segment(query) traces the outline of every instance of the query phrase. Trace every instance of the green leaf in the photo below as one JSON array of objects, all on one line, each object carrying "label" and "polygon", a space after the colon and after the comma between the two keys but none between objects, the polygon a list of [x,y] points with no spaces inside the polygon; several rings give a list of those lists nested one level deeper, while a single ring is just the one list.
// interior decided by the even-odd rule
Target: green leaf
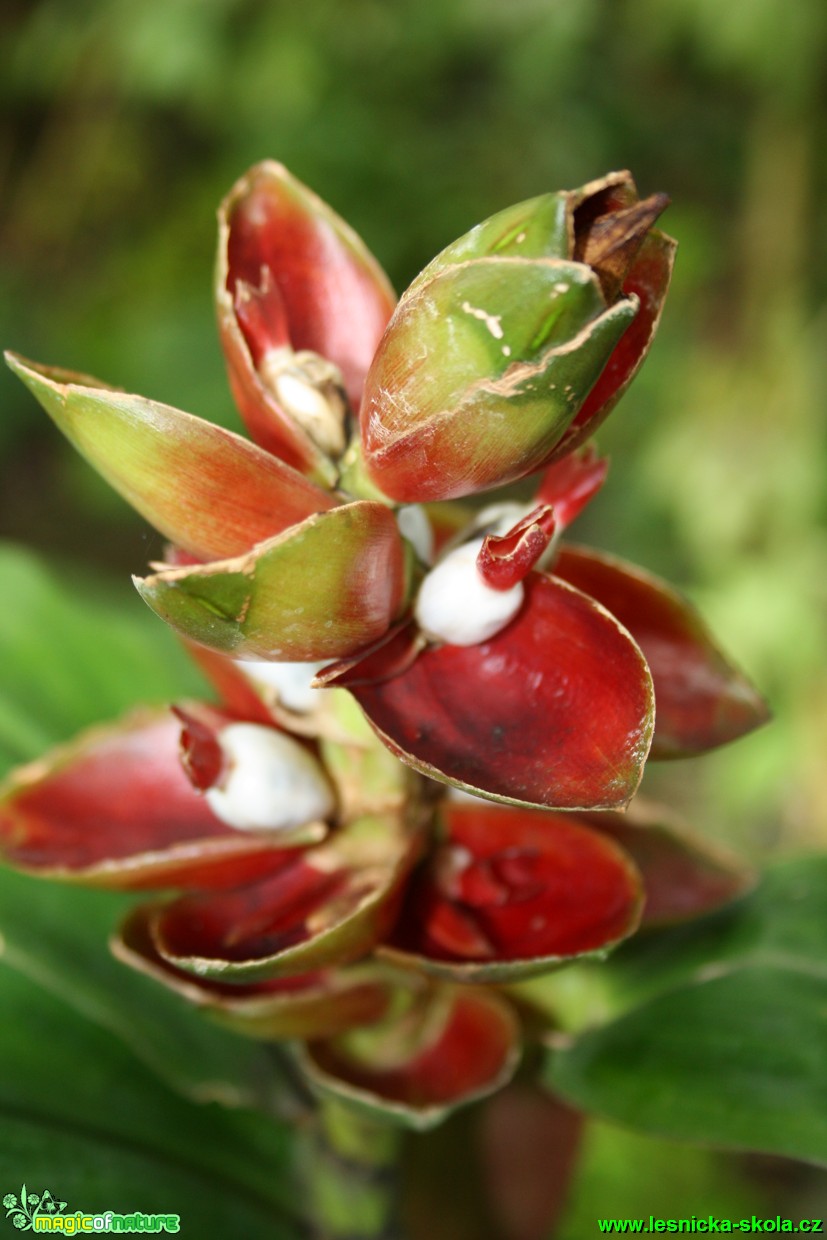
[{"label": "green leaf", "polygon": [[131,901],[113,893],[73,889],[0,869],[0,961],[43,988],[73,1010],[122,1041],[148,1067],[180,1091],[200,1100],[216,1100],[231,1106],[261,1104],[268,1089],[276,1089],[274,1074],[264,1051],[208,1024],[200,1014],[147,978],[124,967],[108,954],[106,944]]},{"label": "green leaf", "polygon": [[827,1017],[827,966],[824,962],[824,943],[827,938],[827,858],[785,862],[769,874],[759,888],[734,908],[704,922],[656,936],[625,953],[617,963],[620,1000],[626,1010],[609,1023],[582,1033],[550,1055],[547,1082],[573,1103],[636,1128],[665,1136],[786,1155],[827,1164]]},{"label": "green leaf", "polygon": [[202,692],[203,684],[165,627],[132,602],[133,594],[125,583],[122,597],[130,610],[120,607],[116,592],[84,579],[80,602],[69,592],[79,584],[45,566],[35,555],[9,544],[0,544],[0,590],[7,603],[0,610],[0,665],[4,670],[0,684],[0,775],[17,763],[32,759],[57,742],[66,740],[83,727],[118,715],[138,701],[155,704]]},{"label": "green leaf", "polygon": [[67,1201],[67,1212],[179,1213],[182,1232],[228,1239],[242,1235],[266,1235],[285,1240],[298,1236],[289,1199],[289,1148],[285,1128],[253,1112],[190,1103],[168,1092],[119,1043],[10,969],[0,969],[0,1000],[4,1013],[16,1016],[0,1023],[0,1183],[17,1186],[24,1177],[32,1192],[47,1188]]},{"label": "green leaf", "polygon": [[[210,1025],[175,996],[112,960],[105,944],[130,902],[119,894],[71,889],[0,870],[0,966],[3,1019],[0,1035],[0,1106],[3,1134],[0,1168],[12,1184],[25,1168],[27,1183],[50,1182],[61,1167],[61,1193],[77,1193],[74,1208],[138,1208],[134,1186],[150,1186],[140,1208],[180,1210],[173,1201],[213,1202],[216,1223],[207,1204],[189,1217],[195,1234],[273,1234],[266,1200],[284,1162],[285,1134],[259,1117],[220,1112],[218,1106],[196,1107],[167,1092],[158,1077],[194,1099],[232,1106],[270,1106],[280,1085],[267,1052]],[[4,673],[0,699],[0,760],[5,765],[31,758],[95,719],[118,714],[139,699],[159,701],[199,691],[199,681],[166,629],[139,608],[134,617],[121,614],[107,590],[92,587],[93,608],[74,602],[57,576],[23,550],[0,545],[0,577],[5,597],[15,602],[0,611],[0,658]],[[231,1224],[227,1179],[236,1163],[243,1168],[248,1128],[263,1150],[253,1206],[238,1205],[238,1228]],[[211,1158],[207,1185],[193,1175]],[[149,1147],[153,1124],[158,1142],[161,1155]],[[238,1196],[250,1195],[249,1181]]]},{"label": "green leaf", "polygon": [[578,1240],[597,1234],[596,1216],[646,1219],[650,1215],[673,1218],[710,1214],[733,1219],[749,1218],[754,1211],[762,1216],[776,1213],[777,1196],[773,1196],[773,1182],[746,1176],[739,1155],[658,1140],[591,1119],[586,1125],[579,1153],[577,1172],[570,1189],[564,1213],[554,1233],[554,1240]]}]

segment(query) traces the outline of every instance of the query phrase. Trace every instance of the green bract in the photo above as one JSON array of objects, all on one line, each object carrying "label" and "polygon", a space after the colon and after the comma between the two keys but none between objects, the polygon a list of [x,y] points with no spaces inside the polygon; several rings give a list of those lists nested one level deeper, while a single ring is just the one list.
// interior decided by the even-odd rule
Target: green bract
[{"label": "green bract", "polygon": [[[511,482],[545,465],[563,444],[576,419],[591,425],[615,401],[642,360],[655,329],[671,268],[673,242],[650,228],[668,201],[662,194],[640,202],[628,173],[615,173],[575,191],[547,194],[509,208],[480,224],[442,251],[403,294],[368,373],[360,416],[363,454],[369,477],[395,499],[407,502],[454,498]],[[585,402],[603,374],[606,386],[589,408]],[[439,355],[440,367],[426,365],[424,360]]]},{"label": "green bract", "polygon": [[[449,266],[403,296],[370,369],[361,420],[372,474],[398,500],[447,499],[496,486],[533,471],[546,461],[639,309],[636,296],[607,309],[597,279],[587,266],[562,260],[488,257]],[[439,468],[411,476],[410,457],[439,461]],[[440,367],[423,367],[422,359],[439,355]],[[404,456],[406,464],[404,479],[398,468]]]},{"label": "green bract", "polygon": [[382,504],[366,501],[342,506],[310,518],[239,557],[202,566],[167,569],[135,584],[144,599],[163,619],[183,635],[225,653],[264,659],[307,661],[338,657],[341,652],[358,650],[384,634],[406,600],[410,584],[410,566],[391,511]]}]

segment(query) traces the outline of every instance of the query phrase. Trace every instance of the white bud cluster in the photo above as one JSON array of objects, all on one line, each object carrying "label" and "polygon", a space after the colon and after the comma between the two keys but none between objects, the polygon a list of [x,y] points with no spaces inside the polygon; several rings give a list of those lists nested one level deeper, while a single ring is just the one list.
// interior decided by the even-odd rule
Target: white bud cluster
[{"label": "white bud cluster", "polygon": [[424,506],[413,504],[400,507],[396,512],[396,522],[401,535],[410,542],[416,552],[419,559],[426,564],[432,564],[434,553],[434,532]]},{"label": "white bud cluster", "polygon": [[323,690],[312,688],[312,681],[320,670],[329,664],[330,660],[318,662],[275,662],[255,660],[235,660],[236,666],[260,689],[274,691],[280,704],[288,710],[303,714],[312,712],[319,703]]}]

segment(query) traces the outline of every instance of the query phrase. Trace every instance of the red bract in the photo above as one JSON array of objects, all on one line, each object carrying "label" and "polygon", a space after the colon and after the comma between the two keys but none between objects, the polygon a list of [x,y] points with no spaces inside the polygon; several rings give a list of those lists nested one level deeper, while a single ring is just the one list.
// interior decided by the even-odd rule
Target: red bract
[{"label": "red bract", "polygon": [[396,300],[386,276],[357,236],[332,210],[278,164],[270,160],[255,167],[234,186],[220,207],[216,294],[219,327],[233,393],[256,441],[291,465],[329,484],[336,477],[323,445],[313,433],[313,424],[298,422],[290,406],[290,383],[279,385],[279,373],[301,382],[303,358],[294,356],[310,351],[337,368],[321,384],[341,382],[353,408],[359,407],[365,375]]},{"label": "red bract", "polygon": [[767,706],[746,678],[722,655],[705,623],[691,604],[663,581],[619,559],[578,547],[563,547],[554,569],[561,578],[585,591],[609,609],[634,636],[646,658],[654,680],[657,712],[652,756],[667,758],[698,754],[739,737],[767,720]]},{"label": "red bract", "polygon": [[411,958],[429,971],[466,980],[514,979],[545,972],[567,959],[583,955],[602,954],[637,927],[642,903],[640,877],[629,856],[596,832],[563,815],[548,815],[530,811],[504,811],[497,806],[458,802],[445,807],[445,835],[412,888],[408,906],[386,951],[391,959]]},{"label": "red bract", "polygon": [[232,886],[282,863],[283,846],[324,835],[324,827],[314,823],[281,837],[279,848],[272,838],[233,831],[218,819],[187,778],[179,757],[180,722],[165,711],[136,713],[117,725],[94,729],[16,773],[0,788],[0,852],[8,863],[42,876],[128,889],[185,885],[193,887]]},{"label": "red bract", "polygon": [[533,573],[525,582],[526,600],[517,618],[493,638],[473,646],[427,645],[404,669],[388,675],[388,660],[395,660],[399,647],[413,638],[410,629],[373,655],[328,673],[324,684],[350,689],[378,733],[397,755],[425,774],[501,800],[566,808],[610,808],[626,804],[637,787],[650,742],[653,710],[651,683],[641,652],[614,620],[583,594],[552,578]]}]

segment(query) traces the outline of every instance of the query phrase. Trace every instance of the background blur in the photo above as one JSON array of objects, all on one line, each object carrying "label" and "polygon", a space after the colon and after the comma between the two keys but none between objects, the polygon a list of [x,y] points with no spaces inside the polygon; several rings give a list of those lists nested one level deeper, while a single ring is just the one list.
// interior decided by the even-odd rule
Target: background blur
[{"label": "background blur", "polygon": [[[5,345],[235,426],[212,318],[210,286],[216,203],[247,165],[268,155],[282,160],[356,227],[401,290],[437,250],[483,217],[517,200],[629,166],[643,194],[666,189],[674,199],[663,226],[681,242],[675,279],[658,340],[638,380],[599,437],[614,462],[609,484],[574,534],[668,576],[698,602],[726,648],[770,697],[776,723],[730,750],[654,774],[651,789],[680,803],[699,830],[728,839],[753,857],[827,844],[827,516],[824,487],[827,248],[825,197],[827,6],[817,0],[518,0],[301,0],[6,0],[0,18],[5,67],[0,80],[0,337]],[[47,556],[67,581],[94,592],[105,574],[107,616],[141,609],[127,576],[143,568],[150,543],[144,527],[68,448],[25,390],[4,371],[0,378],[0,526],[5,536]],[[8,731],[1,741],[12,757],[28,757],[36,742]],[[21,606],[15,583],[0,581],[4,613]],[[47,680],[65,659],[57,643],[39,670]]]}]

